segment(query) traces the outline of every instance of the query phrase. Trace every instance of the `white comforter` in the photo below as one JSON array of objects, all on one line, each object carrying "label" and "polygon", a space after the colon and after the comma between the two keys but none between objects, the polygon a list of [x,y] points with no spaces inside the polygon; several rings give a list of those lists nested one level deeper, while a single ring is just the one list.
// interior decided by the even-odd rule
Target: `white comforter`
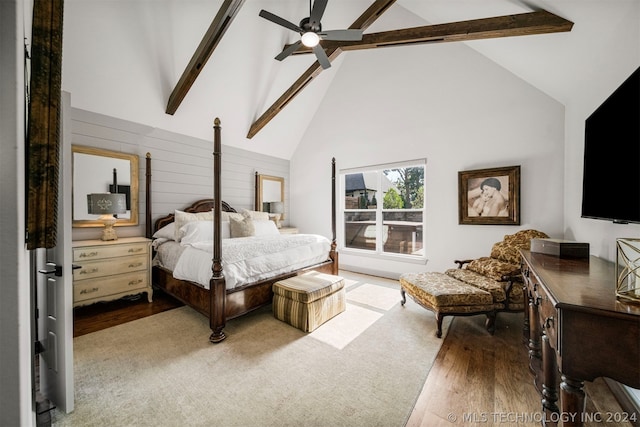
[{"label": "white comforter", "polygon": [[[280,235],[258,236],[228,239],[222,239],[222,263],[227,289],[232,289],[239,286],[289,272],[327,260],[330,249],[330,241],[324,236],[304,234]],[[186,245],[173,271],[173,276],[178,279],[192,281],[208,288],[212,273],[213,242],[197,242]]]}]

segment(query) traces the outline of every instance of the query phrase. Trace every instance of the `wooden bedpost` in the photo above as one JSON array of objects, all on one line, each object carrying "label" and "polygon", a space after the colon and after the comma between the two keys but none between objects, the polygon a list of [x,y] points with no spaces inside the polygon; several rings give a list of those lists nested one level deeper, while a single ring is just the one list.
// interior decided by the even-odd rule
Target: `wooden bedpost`
[{"label": "wooden bedpost", "polygon": [[221,137],[220,118],[215,118],[214,124],[213,180],[214,206],[214,216],[213,220],[214,228],[214,234],[212,272],[212,278],[210,281],[210,304],[209,313],[210,327],[212,331],[210,338],[210,342],[215,343],[221,342],[226,336],[223,330],[226,323],[226,288],[221,259],[221,210],[222,205],[221,190]]},{"label": "wooden bedpost", "polygon": [[332,231],[332,239],[330,253],[330,257],[333,261],[332,266],[332,274],[337,275],[338,273],[338,254],[336,250],[337,245],[336,236],[336,171],[335,156],[332,159],[332,175],[331,179],[332,183],[332,198],[331,205],[332,213],[331,211]]},{"label": "wooden bedpost", "polygon": [[146,169],[145,174],[146,178],[145,195],[145,222],[146,232],[145,234],[147,238],[151,238],[153,233],[152,228],[152,220],[151,197],[151,156],[148,151],[146,154]]}]

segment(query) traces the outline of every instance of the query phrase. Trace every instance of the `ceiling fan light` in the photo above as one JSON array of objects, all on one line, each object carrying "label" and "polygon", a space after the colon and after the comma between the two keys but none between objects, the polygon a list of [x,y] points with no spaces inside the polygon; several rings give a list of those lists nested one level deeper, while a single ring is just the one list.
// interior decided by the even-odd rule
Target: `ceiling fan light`
[{"label": "ceiling fan light", "polygon": [[320,39],[318,35],[314,32],[308,31],[301,36],[301,40],[303,44],[307,47],[314,47],[319,44]]}]

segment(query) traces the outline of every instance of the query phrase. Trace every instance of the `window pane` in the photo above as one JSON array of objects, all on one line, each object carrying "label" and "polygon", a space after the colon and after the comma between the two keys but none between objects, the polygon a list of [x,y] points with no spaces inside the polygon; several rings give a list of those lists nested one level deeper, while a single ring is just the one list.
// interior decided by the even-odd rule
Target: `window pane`
[{"label": "window pane", "polygon": [[377,172],[362,172],[364,173],[345,174],[345,209],[375,209],[377,202],[376,194],[377,182]]},{"label": "window pane", "polygon": [[375,251],[376,249],[376,211],[362,211],[360,212],[345,212],[345,247]]},{"label": "window pane", "polygon": [[423,215],[422,211],[385,211],[383,214],[383,222],[386,233],[384,244],[384,252],[414,255],[419,256],[423,256]]},{"label": "window pane", "polygon": [[383,171],[384,173],[382,185],[382,191],[384,195],[383,209],[422,209],[424,205],[424,167],[419,166],[417,167],[410,167],[387,169]]}]

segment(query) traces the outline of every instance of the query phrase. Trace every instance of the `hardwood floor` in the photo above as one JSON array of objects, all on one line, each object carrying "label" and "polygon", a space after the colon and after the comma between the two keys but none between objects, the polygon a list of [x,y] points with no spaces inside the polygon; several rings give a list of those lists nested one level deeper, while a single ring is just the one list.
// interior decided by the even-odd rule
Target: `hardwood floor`
[{"label": "hardwood floor", "polygon": [[[540,426],[540,398],[533,384],[533,378],[528,369],[528,358],[522,336],[523,314],[499,313],[494,336],[489,335],[484,328],[485,316],[460,317],[454,318],[409,420],[406,427],[423,427],[469,425],[499,425]],[[74,336],[79,336],[184,305],[160,291],[154,291],[153,303],[148,303],[145,294],[137,300],[121,300],[75,308],[74,313]],[[590,413],[623,413],[606,383],[600,379],[592,383],[586,383],[587,409]],[[608,423],[605,425],[631,427],[632,423]],[[602,423],[585,423],[591,427]]]},{"label": "hardwood floor", "polygon": [[[518,313],[499,313],[497,319],[495,336],[489,335],[484,328],[485,316],[459,317],[454,318],[410,418],[406,427],[424,427],[466,425],[502,425],[539,426],[542,416],[540,398],[533,383],[533,377],[528,368],[528,355],[524,346],[522,330],[523,315]],[[601,414],[623,414],[622,410],[605,381],[599,378],[594,383],[584,382],[587,399],[587,411],[595,418]],[[632,426],[632,424],[610,422],[606,426]],[[601,425],[605,423],[585,422],[586,426]]]},{"label": "hardwood floor", "polygon": [[184,305],[179,301],[159,290],[154,290],[153,297],[153,302],[149,303],[145,293],[141,294],[138,298],[134,299],[125,298],[114,301],[93,304],[88,306],[76,307],[74,310],[74,337],[80,336],[158,313]]}]

